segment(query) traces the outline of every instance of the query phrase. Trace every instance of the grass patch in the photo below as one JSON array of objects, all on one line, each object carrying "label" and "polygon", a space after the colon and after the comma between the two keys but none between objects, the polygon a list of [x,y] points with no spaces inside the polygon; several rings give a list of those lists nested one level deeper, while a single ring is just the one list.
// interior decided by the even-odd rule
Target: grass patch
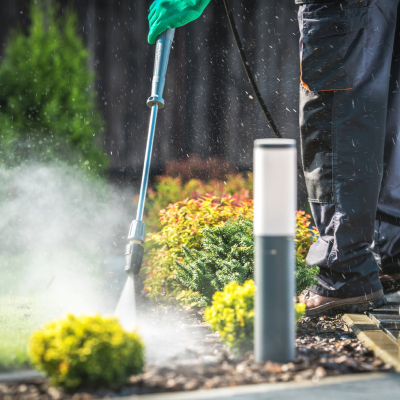
[{"label": "grass patch", "polygon": [[11,296],[0,296],[0,372],[15,370],[25,369],[30,367],[27,353],[28,341],[33,331],[41,325],[42,320],[39,315],[37,303],[34,297],[17,297]]}]

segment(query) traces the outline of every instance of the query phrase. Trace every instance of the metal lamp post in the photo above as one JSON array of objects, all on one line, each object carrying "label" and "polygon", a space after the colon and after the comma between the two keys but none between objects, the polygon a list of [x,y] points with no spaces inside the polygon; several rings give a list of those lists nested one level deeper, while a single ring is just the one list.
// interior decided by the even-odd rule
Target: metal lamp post
[{"label": "metal lamp post", "polygon": [[295,323],[294,306],[295,284],[295,259],[294,246],[295,224],[295,214],[297,202],[297,166],[296,141],[289,139],[257,139],[254,145],[254,224],[255,246],[255,280],[256,286],[255,309],[255,357],[258,362],[270,360],[276,362],[285,363],[294,360]]}]

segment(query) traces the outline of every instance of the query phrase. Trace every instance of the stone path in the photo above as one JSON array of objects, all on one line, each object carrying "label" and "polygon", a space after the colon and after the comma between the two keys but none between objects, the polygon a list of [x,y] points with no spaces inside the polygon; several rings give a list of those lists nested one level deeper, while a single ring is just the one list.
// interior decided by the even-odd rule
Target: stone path
[{"label": "stone path", "polygon": [[400,305],[400,294],[396,293],[388,296],[388,305],[374,311],[367,313],[367,315],[361,314],[345,314],[342,318],[357,336],[364,346],[372,351],[385,362],[391,365],[395,371],[400,372],[400,339],[399,341],[400,325],[399,309]]},{"label": "stone path", "polygon": [[400,301],[400,294],[398,293],[388,296],[389,303],[385,306],[375,311],[368,313],[369,317],[395,340],[399,340],[400,328],[400,317],[399,313]]}]

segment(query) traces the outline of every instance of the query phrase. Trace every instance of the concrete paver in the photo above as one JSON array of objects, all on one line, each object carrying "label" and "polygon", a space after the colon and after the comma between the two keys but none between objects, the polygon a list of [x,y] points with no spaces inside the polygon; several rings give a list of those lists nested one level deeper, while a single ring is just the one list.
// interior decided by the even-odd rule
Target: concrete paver
[{"label": "concrete paver", "polygon": [[288,383],[252,385],[232,388],[224,388],[205,391],[161,394],[154,395],[130,396],[124,399],[135,400],[226,400],[333,400],[400,400],[400,374],[392,373],[385,374],[361,374],[328,378],[316,383],[309,382],[299,383]]},{"label": "concrete paver", "polygon": [[43,374],[34,370],[24,370],[20,371],[0,373],[0,383],[3,382],[10,382],[27,380],[39,378],[43,377]]},{"label": "concrete paver", "polygon": [[[308,381],[300,383],[293,382],[289,383],[266,384],[242,386],[235,387],[185,392],[143,395],[136,395],[117,398],[121,400],[234,400],[348,400],[400,400],[400,374],[390,373],[369,374],[365,373],[328,378],[315,383]],[[21,371],[16,373],[0,374],[0,382],[35,378],[41,376],[35,371]]]},{"label": "concrete paver", "polygon": [[342,318],[357,336],[359,340],[363,342],[364,346],[374,351],[375,355],[382,359],[383,361],[392,365],[397,372],[400,372],[400,349],[399,342],[391,337],[372,321],[367,315],[361,314],[345,314]]}]

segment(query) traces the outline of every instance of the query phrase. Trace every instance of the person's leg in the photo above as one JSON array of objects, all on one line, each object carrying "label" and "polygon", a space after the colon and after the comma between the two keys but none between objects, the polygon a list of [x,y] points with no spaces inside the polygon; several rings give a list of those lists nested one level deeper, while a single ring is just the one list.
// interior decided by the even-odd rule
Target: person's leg
[{"label": "person's leg", "polygon": [[[390,78],[387,121],[384,155],[384,161],[383,174],[380,194],[378,202],[378,210],[375,225],[375,233],[373,250],[380,267],[381,280],[385,291],[392,292],[400,289],[400,135],[400,44],[400,37],[396,34],[394,44]],[[400,32],[400,8],[397,12],[398,17],[396,31]]]},{"label": "person's leg", "polygon": [[333,298],[363,298],[367,301],[380,298],[382,287],[379,280],[377,263],[370,248],[373,241],[375,219],[383,167],[383,156],[391,60],[395,31],[398,0],[379,1],[375,0],[349,0],[340,2],[304,4],[299,8],[300,42],[302,83],[300,91],[300,119],[302,158],[310,204],[320,237],[310,250],[307,260],[308,265],[319,265],[318,283],[310,289],[313,294]]}]

